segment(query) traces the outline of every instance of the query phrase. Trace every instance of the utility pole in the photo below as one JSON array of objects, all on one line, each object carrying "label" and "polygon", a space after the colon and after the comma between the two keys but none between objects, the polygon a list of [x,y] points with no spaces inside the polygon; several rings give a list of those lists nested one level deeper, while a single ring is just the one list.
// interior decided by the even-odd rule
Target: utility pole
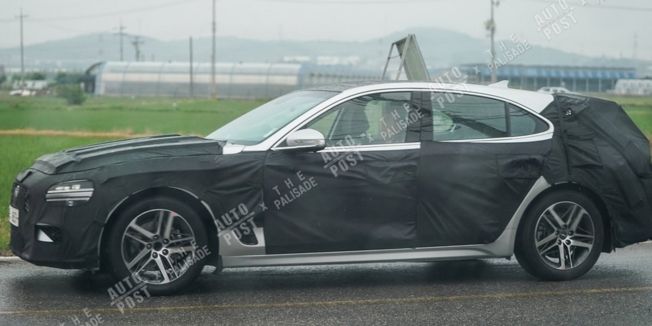
[{"label": "utility pole", "polygon": [[189,36],[189,59],[190,63],[189,70],[189,82],[190,80],[189,89],[189,93],[191,98],[195,97],[194,96],[194,78],[193,73],[194,75],[193,68],[194,64],[193,63],[193,38]]},{"label": "utility pole", "polygon": [[495,83],[497,80],[496,54],[495,47],[495,37],[496,25],[494,17],[494,10],[499,4],[499,0],[490,0],[491,4],[490,9],[490,20],[485,23],[485,27],[490,34],[490,39],[491,45],[490,43],[491,66],[491,83]]},{"label": "utility pole", "polygon": [[215,99],[217,98],[216,81],[216,76],[215,78],[216,70],[216,0],[212,0],[212,43],[211,66],[211,98]]},{"label": "utility pole", "polygon": [[99,44],[98,57],[98,61],[102,61],[104,59],[103,42],[103,35],[105,34],[99,34],[98,38]]},{"label": "utility pole", "polygon": [[144,45],[144,41],[140,39],[140,36],[134,36],[134,37],[131,43],[134,47],[135,53],[135,61],[140,61],[141,54],[140,47],[143,43]]},{"label": "utility pole", "polygon": [[123,41],[123,37],[127,34],[124,32],[126,29],[121,20],[119,25],[117,34],[119,35],[120,47],[120,61],[124,61]]},{"label": "utility pole", "polygon": [[638,58],[637,54],[638,50],[638,34],[636,33],[635,32],[634,37],[633,49],[632,58],[633,60],[637,60]]},{"label": "utility pole", "polygon": [[19,16],[15,17],[19,19],[20,25],[20,51],[21,73],[21,88],[22,86],[22,82],[24,79],[25,74],[24,63],[24,31],[23,27],[24,19],[28,16],[24,14],[23,15],[23,11],[22,7],[21,7]]}]

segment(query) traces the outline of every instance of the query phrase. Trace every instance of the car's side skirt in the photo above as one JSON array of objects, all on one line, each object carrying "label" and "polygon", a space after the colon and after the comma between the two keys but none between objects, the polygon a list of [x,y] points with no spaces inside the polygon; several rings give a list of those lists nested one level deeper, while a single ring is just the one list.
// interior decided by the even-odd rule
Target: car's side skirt
[{"label": "car's side skirt", "polygon": [[[497,257],[496,254],[479,245],[468,245],[466,246],[455,246],[447,247],[396,249],[340,252],[309,253],[291,254],[265,255],[241,256],[230,256],[222,257],[222,266],[226,268],[231,267],[276,266],[300,265],[323,264],[338,264],[353,263],[399,261],[426,261],[481,258]],[[512,256],[507,254],[505,257]]]}]

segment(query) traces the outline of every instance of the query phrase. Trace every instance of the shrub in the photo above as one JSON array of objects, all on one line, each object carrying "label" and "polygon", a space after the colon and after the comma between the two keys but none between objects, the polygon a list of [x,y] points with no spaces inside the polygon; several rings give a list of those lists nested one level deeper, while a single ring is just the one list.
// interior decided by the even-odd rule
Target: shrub
[{"label": "shrub", "polygon": [[69,105],[79,105],[83,104],[86,99],[86,96],[80,86],[75,84],[69,84],[65,85],[60,85],[57,89],[57,95],[65,99]]}]

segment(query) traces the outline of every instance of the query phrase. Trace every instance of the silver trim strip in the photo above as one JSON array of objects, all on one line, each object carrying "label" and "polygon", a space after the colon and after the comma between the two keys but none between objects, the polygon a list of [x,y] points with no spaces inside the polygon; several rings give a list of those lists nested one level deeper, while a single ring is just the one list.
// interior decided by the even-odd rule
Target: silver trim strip
[{"label": "silver trim strip", "polygon": [[[321,150],[317,151],[317,153],[326,152],[336,152],[334,153],[357,151],[381,151],[404,150],[409,150],[420,149],[420,142],[411,142],[409,143],[402,143],[382,144],[364,145],[342,146],[335,146],[327,147]],[[274,151],[279,151],[294,150],[304,148],[300,146],[294,147],[275,147],[271,149]]]},{"label": "silver trim strip", "polygon": [[315,146],[309,145],[304,145],[306,146],[301,146],[275,147],[270,150],[277,151],[290,151],[294,150],[311,149],[315,148]]},{"label": "silver trim strip", "polygon": [[[510,143],[541,140],[552,138],[554,128],[553,124],[536,110],[514,100],[488,92],[476,91],[467,88],[476,88],[472,85],[448,85],[437,83],[417,83],[418,86],[411,86],[400,84],[383,84],[373,85],[373,90],[368,87],[357,87],[344,91],[325,101],[319,104],[282,128],[259,144],[247,146],[242,151],[266,151],[279,145],[285,138],[288,134],[337,105],[354,98],[365,95],[386,92],[415,92],[422,91],[465,94],[485,97],[494,99],[509,103],[527,111],[546,122],[549,127],[546,131],[535,135],[490,139],[484,139],[474,140],[470,142],[506,142]],[[486,91],[497,91],[491,88]]]},{"label": "silver trim strip", "polygon": [[223,267],[279,266],[298,265],[325,264],[336,264],[370,262],[397,261],[431,261],[449,259],[478,258],[493,257],[494,253],[488,251],[482,246],[459,246],[455,247],[418,248],[378,250],[339,252],[309,253],[272,255],[232,256],[222,256]]},{"label": "silver trim strip", "polygon": [[338,152],[361,151],[381,151],[404,150],[411,150],[420,149],[420,142],[413,142],[409,143],[383,144],[368,145],[346,146],[338,146],[328,147],[318,152],[333,152],[340,153]]}]

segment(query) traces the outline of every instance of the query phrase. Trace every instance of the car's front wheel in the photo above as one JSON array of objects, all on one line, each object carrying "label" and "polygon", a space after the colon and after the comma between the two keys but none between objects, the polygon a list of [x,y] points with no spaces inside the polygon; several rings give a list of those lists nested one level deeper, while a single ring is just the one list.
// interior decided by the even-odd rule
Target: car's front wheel
[{"label": "car's front wheel", "polygon": [[137,202],[123,211],[110,229],[106,253],[112,274],[119,280],[130,278],[130,283],[136,283],[140,286],[146,286],[148,292],[154,295],[166,295],[182,290],[198,276],[206,263],[207,237],[201,219],[195,211],[184,203],[174,199],[165,197],[158,197]]},{"label": "car's front wheel", "polygon": [[581,193],[567,190],[561,190],[546,195],[535,203],[528,211],[520,225],[515,246],[515,254],[518,261],[525,270],[536,277],[546,280],[570,280],[583,275],[590,270],[597,260],[602,250],[604,238],[603,223],[600,211],[590,198]]}]

